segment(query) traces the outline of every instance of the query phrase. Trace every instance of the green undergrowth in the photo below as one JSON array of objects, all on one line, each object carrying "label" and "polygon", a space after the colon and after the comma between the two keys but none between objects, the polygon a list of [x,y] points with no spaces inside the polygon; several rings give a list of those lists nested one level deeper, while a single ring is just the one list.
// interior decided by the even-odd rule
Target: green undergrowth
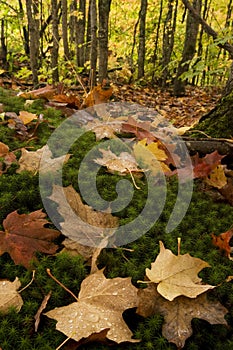
[{"label": "green undergrowth", "polygon": [[[204,282],[219,286],[209,293],[210,297],[220,301],[229,311],[226,317],[229,327],[221,325],[211,325],[205,321],[198,319],[192,320],[193,335],[186,341],[185,350],[231,350],[233,346],[233,282],[224,282],[228,275],[232,275],[232,262],[213,246],[211,240],[211,233],[219,234],[228,230],[232,224],[233,208],[223,201],[216,201],[207,192],[203,192],[200,180],[195,182],[192,198],[187,213],[178,227],[171,232],[166,232],[166,226],[175,204],[178,187],[176,178],[169,178],[167,182],[166,202],[159,218],[149,231],[136,240],[123,247],[104,249],[98,259],[98,268],[105,268],[105,275],[109,278],[130,276],[134,285],[141,288],[146,287],[137,281],[144,279],[145,268],[149,268],[159,252],[159,240],[163,241],[166,248],[177,254],[177,238],[181,237],[181,254],[188,253],[195,257],[201,258],[210,264],[211,268],[205,268],[200,274]],[[34,267],[36,271],[34,282],[26,289],[22,293],[24,304],[20,312],[16,313],[12,308],[8,315],[0,315],[0,347],[4,350],[54,350],[67,338],[63,334],[55,330],[56,322],[42,315],[38,333],[34,329],[34,317],[45,295],[52,291],[51,297],[47,304],[46,311],[50,310],[56,307],[67,305],[75,301],[72,296],[50,278],[46,272],[48,268],[58,280],[71,290],[77,296],[81,282],[90,272],[90,266],[80,257],[73,257],[64,253],[60,253],[54,256],[46,256],[42,254],[38,254]],[[0,176],[0,218],[1,230],[4,218],[15,209],[20,213],[27,213],[43,208],[40,193],[38,176],[25,171],[21,174],[15,173],[17,166],[13,164],[5,175]],[[157,314],[145,319],[136,314],[134,308],[123,313],[123,317],[137,339],[141,339],[141,343],[133,344],[121,344],[109,346],[104,344],[91,343],[82,345],[80,349],[92,350],[119,349],[142,350],[175,350],[176,346],[168,342],[162,335],[163,316]],[[93,205],[100,209],[108,208],[108,203],[117,199],[116,185],[123,179],[129,181],[133,187],[132,178],[128,175],[124,177],[114,174],[109,174],[102,168],[94,165],[87,161],[82,170],[86,176],[86,187],[95,176],[99,197],[93,193]],[[76,191],[80,190],[78,180],[81,165],[86,154],[96,146],[93,155],[100,156],[98,148],[103,146],[103,141],[96,142],[93,132],[88,132],[72,145],[69,152],[71,156],[68,162],[63,166],[63,186],[72,184]],[[134,188],[131,202],[123,209],[119,200],[116,213],[122,225],[136,218],[146,203],[148,191],[145,178],[134,178],[139,189]],[[24,267],[15,265],[9,255],[5,253],[0,258],[0,278],[13,281],[17,275],[23,287],[28,284],[32,276],[31,271],[27,271]],[[4,128],[6,132],[3,141],[12,149],[23,147],[26,141],[22,141],[5,125],[0,125],[0,138]],[[54,129],[46,124],[44,136],[32,141],[34,146],[40,148],[45,144],[45,140]],[[50,123],[56,126],[62,121],[62,115],[51,109],[49,113],[51,118]],[[56,182],[56,178],[50,175],[46,179],[49,188],[52,182]],[[122,188],[126,193],[129,188],[128,182],[126,188],[123,182]],[[156,212],[158,205],[155,201],[153,210]],[[40,114],[43,109],[41,102],[37,102],[41,107]],[[5,101],[1,92],[0,101]],[[155,186],[162,186],[158,181]],[[119,145],[118,152],[123,151]],[[54,153],[59,152],[55,146]],[[11,103],[4,105],[10,108]],[[25,104],[20,100],[19,104]]]}]

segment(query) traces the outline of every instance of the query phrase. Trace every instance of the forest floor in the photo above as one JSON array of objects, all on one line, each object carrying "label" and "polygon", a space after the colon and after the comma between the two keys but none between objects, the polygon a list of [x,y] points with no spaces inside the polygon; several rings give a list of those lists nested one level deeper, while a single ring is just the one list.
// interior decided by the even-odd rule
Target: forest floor
[{"label": "forest floor", "polygon": [[[166,180],[166,202],[158,220],[145,234],[141,234],[141,227],[135,227],[136,234],[140,233],[137,239],[117,248],[103,249],[97,259],[96,252],[83,253],[75,240],[75,249],[65,244],[65,237],[58,234],[45,218],[47,209],[43,205],[41,195],[45,191],[38,178],[41,150],[54,130],[70,115],[80,108],[87,97],[79,87],[68,87],[63,93],[59,91],[51,92],[52,87],[45,86],[44,94],[48,97],[29,102],[32,91],[22,85],[20,89],[24,95],[18,96],[19,87],[5,89],[4,83],[0,89],[0,147],[0,278],[5,283],[18,277],[22,285],[22,291],[18,314],[13,308],[7,315],[1,315],[1,299],[0,304],[0,350],[59,350],[110,350],[173,350],[177,348],[187,350],[231,350],[233,346],[233,296],[232,271],[233,263],[230,257],[233,233],[232,226],[233,208],[219,190],[233,177],[232,173],[221,161],[222,157],[216,151],[203,157],[191,156],[195,176],[192,197],[182,221],[172,232],[167,232],[166,226],[174,209],[179,187],[173,167],[167,169],[166,161],[170,162],[162,139],[158,143],[153,138],[153,130],[142,129],[143,122],[135,117],[136,124],[132,124],[126,113],[126,120],[120,119],[122,125],[117,134],[124,142],[131,140],[132,154],[137,149],[148,155],[148,148],[151,143],[161,151],[156,155],[163,155],[160,161],[166,175],[172,171]],[[163,91],[155,87],[145,86],[112,84],[113,90],[111,101],[136,103],[155,110],[177,127],[187,127],[195,125],[201,117],[213,109],[221,97],[220,89],[187,86],[186,96],[175,98],[170,90]],[[211,266],[203,271],[200,276],[205,284],[210,285],[212,299],[207,299],[207,291],[200,296],[181,293],[178,302],[184,301],[176,309],[176,299],[161,299],[157,292],[141,283],[150,267],[162,248],[162,241],[168,252],[178,254],[174,259],[182,259],[188,254],[202,260],[202,267]],[[61,328],[55,328],[53,310],[72,305],[85,281],[89,281],[85,293],[95,293],[96,287],[92,281],[97,275],[109,283],[116,283],[119,276],[126,282],[129,276],[133,285],[123,295],[131,304],[120,309],[117,319],[103,331],[101,314],[90,306],[90,319],[85,315],[89,312],[85,308],[84,317],[77,326],[80,330],[75,342],[65,326],[72,324],[71,312],[64,317]],[[150,157],[144,157],[147,168],[142,167],[134,178],[128,168],[120,168],[111,172],[105,162],[96,176],[92,168],[84,168],[88,175],[82,180],[89,186],[93,178],[99,192],[105,203],[112,203],[116,196],[115,188],[123,176],[135,185],[133,197],[128,206],[118,212],[113,218],[119,220],[119,227],[132,222],[140,215],[147,202],[148,195],[145,177],[141,177],[142,169],[147,169],[153,176],[157,176]],[[80,202],[78,177],[80,165],[91,150],[103,146],[107,135],[99,139],[93,129],[86,128],[87,132],[73,143],[69,150],[69,156],[63,168],[63,188],[72,188],[75,194],[73,201],[69,192],[70,203],[78,203],[95,225],[104,228],[98,211],[93,212],[88,205]],[[59,154],[72,132],[69,128],[59,135],[59,145],[51,143],[52,160],[60,160]],[[37,227],[52,238],[48,249],[42,249],[36,245],[35,251],[30,251],[37,240]],[[51,184],[56,183],[56,169],[48,162],[45,182],[51,191]],[[63,202],[51,192],[47,197],[62,209]],[[121,164],[124,147],[111,154]],[[150,206],[151,213],[156,213],[160,197]],[[65,216],[64,220],[79,234],[79,228]],[[30,222],[30,240],[21,241],[28,234],[27,227]],[[177,243],[177,238],[182,238],[181,255]],[[119,293],[113,285],[111,299]],[[32,265],[36,272],[30,284]],[[47,271],[52,271],[59,283],[55,281]],[[153,188],[160,192],[159,180]],[[119,324],[124,310],[124,324]],[[120,340],[115,342],[115,334],[120,334]],[[121,306],[123,298],[113,304]],[[175,324],[168,323],[169,318],[176,320]],[[107,333],[110,328],[113,334],[112,339]],[[124,335],[130,330],[133,338]],[[137,298],[138,292],[139,306],[136,314]],[[31,265],[31,258],[39,258]],[[93,322],[98,329],[93,333]],[[142,340],[134,344],[135,338]],[[93,116],[99,122],[97,113]],[[151,128],[155,128],[151,118]],[[97,295],[101,299],[105,293]],[[194,282],[199,281],[195,274]],[[44,307],[48,312],[42,314]],[[59,217],[64,215],[58,210]],[[161,263],[166,265],[166,259]],[[186,334],[180,338],[179,334]],[[112,313],[111,307],[108,314]]]}]

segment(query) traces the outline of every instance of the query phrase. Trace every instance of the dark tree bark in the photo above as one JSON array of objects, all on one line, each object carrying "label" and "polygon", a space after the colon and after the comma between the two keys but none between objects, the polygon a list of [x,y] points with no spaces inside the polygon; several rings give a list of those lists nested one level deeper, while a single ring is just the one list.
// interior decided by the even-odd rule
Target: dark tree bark
[{"label": "dark tree bark", "polygon": [[154,47],[153,57],[152,58],[153,70],[152,77],[151,81],[154,82],[155,72],[155,66],[157,59],[158,55],[157,52],[158,50],[159,36],[161,24],[163,11],[163,0],[160,0],[160,8],[158,22],[156,32]]},{"label": "dark tree bark", "polygon": [[[195,54],[196,50],[196,44],[199,26],[199,22],[195,20],[191,14],[189,10],[188,12],[186,26],[184,46],[181,60],[178,66],[177,74],[174,83],[174,87],[173,91],[175,96],[181,96],[185,94],[185,81],[181,79],[182,74],[188,71],[189,69],[190,62],[193,58]],[[200,14],[201,8],[201,4],[202,0],[194,0],[192,5],[199,15]]]},{"label": "dark tree bark", "polygon": [[67,0],[61,0],[62,18],[62,35],[64,51],[64,58],[65,60],[69,60],[70,56],[69,50],[68,39],[68,29],[67,24],[68,22],[67,17],[68,19],[67,12]]},{"label": "dark tree bark", "polygon": [[145,39],[146,29],[146,17],[147,7],[148,3],[147,0],[141,0],[141,6],[139,16],[139,36],[138,55],[138,79],[141,79],[144,75],[144,70],[145,58],[146,48],[145,44],[146,38]]},{"label": "dark tree bark", "polygon": [[86,35],[86,39],[85,58],[85,62],[89,60],[90,60],[91,42],[91,1],[89,1],[88,11],[87,16],[87,22]]},{"label": "dark tree bark", "polygon": [[91,32],[91,40],[90,59],[91,79],[92,85],[95,85],[96,81],[96,77],[97,57],[97,9],[96,0],[90,0],[90,12]]},{"label": "dark tree bark", "polygon": [[98,36],[99,58],[99,78],[98,76],[99,83],[102,83],[104,79],[106,79],[108,74],[107,70],[108,64],[108,29],[109,17],[111,2],[111,0],[99,0],[98,6],[99,8],[99,27]]},{"label": "dark tree bark", "polygon": [[79,12],[81,16],[77,21],[77,26],[76,45],[76,56],[77,66],[80,67],[84,67],[85,59],[85,44],[84,46],[85,38],[86,16],[86,0],[79,0]]},{"label": "dark tree bark", "polygon": [[33,85],[36,87],[38,84],[38,68],[39,46],[39,30],[38,9],[38,2],[35,0],[32,3],[32,0],[26,0],[27,15],[28,21],[29,32],[30,42],[30,63],[32,72],[33,80]]},{"label": "dark tree bark", "polygon": [[[27,28],[24,24],[22,27],[23,32],[24,44],[23,42],[25,54],[26,54],[28,57],[30,53],[29,44],[29,33]],[[22,0],[18,0],[20,12],[20,15],[23,20],[24,17],[24,11],[23,7]]]},{"label": "dark tree bark", "polygon": [[5,21],[3,18],[1,21],[1,26],[0,39],[1,43],[0,54],[0,60],[2,67],[6,70],[8,69],[7,54],[6,33],[5,35]]},{"label": "dark tree bark", "polygon": [[58,61],[59,41],[58,21],[58,7],[57,0],[51,0],[52,14],[52,28],[53,40],[53,44],[51,52],[51,61],[52,75],[52,79],[53,83],[55,83],[59,81]]},{"label": "dark tree bark", "polygon": [[168,3],[168,10],[166,18],[164,25],[163,38],[163,48],[162,59],[161,63],[163,71],[162,74],[162,79],[161,84],[164,88],[167,84],[167,80],[169,79],[169,74],[168,65],[171,59],[171,57],[174,45],[174,39],[176,24],[177,12],[178,0],[175,1],[175,6],[173,0],[169,0]]}]

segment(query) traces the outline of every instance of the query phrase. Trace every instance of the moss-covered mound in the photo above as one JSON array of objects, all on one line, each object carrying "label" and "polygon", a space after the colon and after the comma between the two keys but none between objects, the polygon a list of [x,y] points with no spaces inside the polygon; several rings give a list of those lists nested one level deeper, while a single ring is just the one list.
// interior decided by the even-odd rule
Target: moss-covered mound
[{"label": "moss-covered mound", "polygon": [[[222,98],[214,109],[207,114],[202,117],[199,123],[195,128],[206,133],[208,135],[212,137],[221,138],[232,138],[233,134],[233,91],[230,94]],[[200,133],[199,135],[195,135],[200,138]]]},{"label": "moss-covered mound", "polygon": [[[159,253],[159,240],[163,241],[166,248],[177,254],[177,237],[182,237],[181,254],[188,253],[195,257],[201,258],[210,264],[212,268],[204,269],[200,274],[204,282],[219,286],[210,293],[212,298],[221,302],[229,311],[226,317],[230,328],[221,325],[211,325],[207,322],[199,319],[194,319],[192,323],[193,334],[187,341],[184,349],[191,350],[231,350],[233,346],[233,284],[229,282],[224,282],[228,275],[232,275],[232,262],[228,259],[216,248],[212,245],[211,233],[219,234],[228,230],[232,224],[233,208],[221,201],[215,201],[214,197],[203,191],[201,182],[197,181],[194,186],[193,196],[187,213],[178,227],[168,234],[165,229],[176,200],[177,188],[177,182],[175,178],[170,178],[167,182],[166,204],[159,219],[153,227],[140,238],[124,247],[113,249],[104,249],[98,258],[98,268],[105,268],[106,277],[132,277],[132,283],[138,286],[137,281],[144,279],[145,268],[149,267]],[[45,295],[52,291],[51,297],[47,305],[46,311],[74,302],[72,296],[50,278],[45,271],[48,267],[59,281],[69,288],[77,296],[82,280],[88,275],[90,268],[81,257],[72,257],[66,253],[62,253],[55,256],[46,256],[38,253],[38,262],[34,265],[36,272],[34,282],[26,289],[22,293],[24,304],[20,312],[16,313],[13,308],[7,315],[0,315],[0,347],[5,350],[55,350],[67,337],[55,329],[56,322],[42,315],[41,322],[37,333],[34,329],[34,317]],[[21,213],[28,213],[43,207],[39,190],[38,176],[26,171],[20,174],[16,173],[17,165],[13,164],[6,173],[0,176],[0,225],[9,213],[17,209]],[[124,313],[124,319],[132,330],[135,338],[141,339],[141,343],[113,345],[111,349],[151,350],[149,349],[166,350],[176,349],[175,345],[168,342],[162,335],[163,317],[158,314],[146,319],[137,315],[133,309]],[[43,109],[43,102],[34,102],[29,109],[39,106],[39,113],[46,113],[50,123],[44,123],[37,134],[37,138],[30,141],[18,138],[14,130],[8,129],[4,122],[0,127],[0,134],[3,142],[7,144],[12,151],[27,145],[33,146],[37,149],[43,146],[54,129],[63,119],[62,113],[52,109],[48,111]],[[77,175],[80,163],[85,154],[97,143],[93,132],[88,132],[70,149],[72,155],[63,170],[63,186],[72,185],[78,191]],[[3,254],[0,258],[0,279],[14,280],[17,275],[23,287],[31,280],[31,272],[20,266],[15,265],[8,254]],[[116,213],[122,223],[128,222],[137,216],[144,204],[147,196],[147,188],[143,184],[143,178],[136,181],[141,190],[135,190],[132,200],[126,208]],[[100,194],[107,202],[116,199],[116,184],[122,177],[115,174],[109,174],[102,167],[97,175],[96,183]],[[0,100],[10,112],[13,105],[19,104],[17,112],[24,107],[24,101],[11,96],[6,91],[1,91]],[[81,345],[80,349],[92,350],[109,349],[108,345],[94,343]],[[70,349],[68,342],[62,349]],[[132,181],[129,175],[127,180]]]}]

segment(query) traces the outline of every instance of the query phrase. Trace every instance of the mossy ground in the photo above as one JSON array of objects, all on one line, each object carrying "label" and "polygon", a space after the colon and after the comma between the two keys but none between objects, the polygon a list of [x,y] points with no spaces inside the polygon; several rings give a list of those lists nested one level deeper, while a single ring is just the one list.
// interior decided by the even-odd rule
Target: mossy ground
[{"label": "mossy ground", "polygon": [[[209,136],[217,138],[227,138],[231,139],[233,135],[233,92],[228,95],[222,98],[215,108],[202,118],[198,125],[194,128],[204,132]],[[199,134],[193,134],[197,137],[203,137],[203,135]]]},{"label": "mossy ground", "polygon": [[[162,240],[167,248],[177,254],[177,237],[182,237],[181,253],[189,253],[206,261],[210,264],[212,268],[204,269],[200,274],[204,282],[215,285],[222,284],[210,294],[228,308],[229,312],[226,317],[230,328],[221,325],[212,326],[204,320],[194,319],[192,323],[193,334],[187,341],[184,349],[189,350],[231,350],[233,346],[233,284],[224,282],[227,276],[232,275],[232,262],[225,257],[211,243],[211,233],[219,234],[229,229],[232,224],[233,208],[221,201],[217,202],[207,193],[201,190],[201,184],[198,180],[194,186],[194,190],[191,203],[185,217],[178,227],[170,233],[165,232],[166,224],[175,204],[177,187],[176,179],[169,179],[167,183],[167,195],[166,204],[162,214],[154,226],[140,238],[124,247],[103,250],[98,260],[99,269],[104,267],[107,278],[132,276],[132,281],[136,286],[138,281],[144,278],[145,268],[150,266],[159,252],[158,241]],[[77,296],[81,282],[88,274],[90,268],[85,263],[81,257],[74,257],[64,253],[49,257],[39,254],[38,261],[35,265],[36,270],[35,281],[26,289],[22,293],[24,304],[21,310],[18,314],[12,309],[8,315],[0,315],[0,347],[4,350],[55,350],[66,338],[63,334],[55,330],[55,322],[43,316],[38,332],[34,331],[34,317],[45,295],[51,290],[52,294],[47,306],[46,310],[65,305],[74,301],[71,296],[47,275],[46,269],[50,268],[51,272]],[[16,174],[17,165],[12,165],[8,172],[0,177],[0,224],[11,211],[18,209],[20,213],[28,213],[43,207],[38,186],[38,176],[27,172]],[[135,310],[129,310],[124,313],[125,320],[134,333],[135,337],[142,340],[139,344],[124,344],[111,346],[111,349],[151,350],[149,349],[166,350],[176,349],[175,344],[169,344],[162,334],[163,317],[159,314],[145,319],[135,314]],[[47,113],[48,123],[43,124],[37,134],[37,139],[21,141],[15,134],[14,130],[8,130],[7,125],[0,125],[0,139],[8,145],[12,151],[26,145],[31,145],[36,149],[42,147],[53,130],[49,125],[57,126],[63,119],[62,113],[51,109],[45,111],[43,101],[36,101],[30,107],[35,113],[38,107],[39,113]],[[87,151],[96,144],[94,133],[88,132],[71,149],[72,156],[64,168],[63,185],[72,184],[78,192],[77,176],[80,163]],[[20,266],[16,266],[8,254],[3,254],[0,258],[0,278],[14,280],[18,275],[23,287],[31,280],[31,272]],[[123,177],[106,173],[102,168],[97,175],[97,186],[100,193],[106,201],[116,199],[115,185]],[[136,190],[129,206],[117,214],[122,222],[128,221],[137,216],[145,202],[146,194],[146,186],[140,186],[143,190]],[[0,90],[0,102],[4,103],[6,111],[12,111],[13,106],[16,112],[24,108],[24,100],[11,96],[9,92]],[[107,350],[110,346],[94,343],[82,345],[79,349],[94,350]]]}]

